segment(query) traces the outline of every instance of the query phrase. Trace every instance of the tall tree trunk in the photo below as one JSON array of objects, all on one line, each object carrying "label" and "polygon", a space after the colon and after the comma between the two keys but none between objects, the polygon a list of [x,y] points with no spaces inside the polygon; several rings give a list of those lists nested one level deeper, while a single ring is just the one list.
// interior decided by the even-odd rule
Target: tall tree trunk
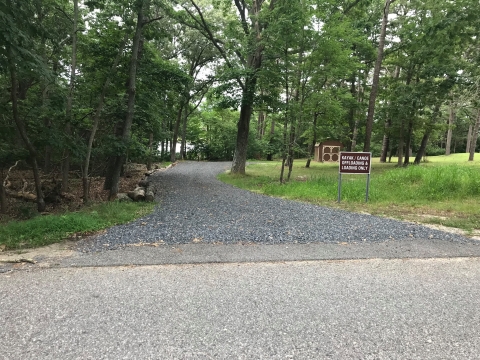
[{"label": "tall tree trunk", "polygon": [[[354,141],[356,129],[358,134],[355,117],[356,111],[355,107],[352,104],[348,113],[348,122],[350,129],[351,136],[350,137],[350,142],[347,147],[348,152],[349,151],[355,151],[351,148],[353,148],[354,142],[356,142],[356,138]],[[350,93],[352,97],[352,99],[357,99],[356,77],[356,73],[353,73],[353,74],[350,80]]]},{"label": "tall tree trunk", "polygon": [[316,112],[314,113],[313,126],[313,139],[309,147],[309,156],[305,167],[308,168],[310,167],[311,160],[315,155],[315,147],[317,140],[317,131],[316,126],[317,128],[317,123],[318,113]]},{"label": "tall tree trunk", "polygon": [[470,146],[472,138],[473,127],[470,123],[467,136],[466,153],[469,153],[470,151]]},{"label": "tall tree trunk", "polygon": [[178,134],[181,122],[182,122],[182,116],[184,108],[184,101],[181,101],[180,104],[177,115],[177,118],[174,125],[173,130],[171,145],[170,152],[170,160],[173,164],[176,160],[176,147],[178,139]]},{"label": "tall tree trunk", "polygon": [[[275,121],[274,117],[271,117],[270,133],[269,144],[271,144],[272,143],[275,132]],[[273,153],[271,152],[270,151],[267,155],[267,161],[273,161]]]},{"label": "tall tree trunk", "polygon": [[[145,7],[149,4],[149,0],[144,0],[139,5],[136,28],[132,46],[132,52],[129,71],[128,85],[127,94],[128,92],[127,112],[122,131],[122,140],[126,145],[129,141],[131,136],[131,128],[133,120],[136,90],[136,84],[137,62],[140,50],[140,46],[142,34],[142,30],[144,25],[144,15]],[[109,195],[109,200],[114,200],[119,190],[119,185],[121,170],[126,158],[126,154],[121,154],[116,157],[112,177],[112,184]]]},{"label": "tall tree trunk", "polygon": [[[67,142],[71,142],[69,138],[72,134],[71,128],[72,118],[72,109],[74,96],[76,72],[77,52],[77,41],[78,19],[78,0],[73,0],[74,10],[73,26],[72,39],[72,58],[70,78],[69,91],[67,100],[66,113],[66,120],[65,133],[67,137]],[[68,189],[68,181],[70,165],[70,151],[67,145],[64,153],[64,157],[62,167],[62,191],[67,193]]]},{"label": "tall tree trunk", "polygon": [[94,117],[94,120],[87,147],[87,153],[84,160],[82,177],[83,195],[83,202],[88,204],[89,200],[89,188],[88,177],[90,165],[91,155],[93,144],[99,124],[101,115],[104,105],[106,94],[112,78],[115,74],[126,44],[128,40],[128,33],[126,33],[122,43],[121,44],[119,50],[110,70],[109,74],[105,80],[98,102]]},{"label": "tall tree trunk", "polygon": [[375,63],[372,85],[370,95],[367,117],[366,126],[366,131],[364,147],[363,152],[370,152],[371,139],[373,124],[376,100],[378,89],[380,73],[383,58],[385,42],[387,25],[390,6],[395,0],[386,0],[383,12],[383,16],[380,35],[376,62]]},{"label": "tall tree trunk", "polygon": [[413,134],[413,114],[408,123],[408,125],[407,136],[405,144],[405,152],[404,161],[403,165],[405,166],[409,165],[410,153],[411,146]]},{"label": "tall tree trunk", "polygon": [[391,125],[391,119],[388,119],[385,124],[385,132],[382,143],[382,147],[380,161],[382,163],[386,163],[387,156],[390,146],[390,142],[389,129]]},{"label": "tall tree trunk", "polygon": [[[385,131],[382,143],[382,148],[380,160],[381,163],[385,163],[387,158],[387,156],[390,146],[390,129],[392,121],[390,116],[388,114],[387,122],[386,120],[385,127]],[[395,70],[394,77],[396,79],[398,79],[400,75],[400,68],[398,65]]]},{"label": "tall tree trunk", "polygon": [[469,161],[473,161],[474,159],[475,152],[477,141],[479,135],[480,123],[480,110],[478,110],[477,120],[476,121],[472,135],[472,138],[470,146]]},{"label": "tall tree trunk", "polygon": [[149,172],[152,168],[153,148],[154,141],[153,143],[153,132],[150,132],[149,137],[149,144],[148,148],[149,150],[149,154],[147,160],[146,167],[147,165],[147,169]]},{"label": "tall tree trunk", "polygon": [[398,160],[397,164],[399,167],[402,166],[403,160],[403,156],[404,138],[404,121],[402,119],[401,123],[401,126],[399,135],[398,146]]},{"label": "tall tree trunk", "polygon": [[1,176],[0,177],[0,213],[6,213],[7,211],[7,203],[6,194],[4,186],[3,169],[0,172]]},{"label": "tall tree trunk", "polygon": [[37,199],[36,198],[37,206],[37,210],[42,213],[45,209],[45,204],[44,197],[41,186],[41,182],[39,170],[37,162],[37,152],[27,135],[26,126],[23,120],[18,113],[18,100],[17,95],[18,85],[16,67],[13,57],[13,52],[11,46],[7,44],[7,57],[11,80],[11,97],[13,117],[19,133],[29,153],[33,172]]},{"label": "tall tree trunk", "polygon": [[181,156],[182,160],[185,160],[187,158],[186,139],[186,131],[187,127],[188,115],[186,111],[183,118],[182,130],[182,134],[181,151]]},{"label": "tall tree trunk", "polygon": [[[253,0],[253,6],[250,8],[251,12],[251,18],[255,19],[252,24],[250,31],[250,36],[254,36],[255,45],[256,47],[253,53],[248,56],[247,65],[250,74],[246,77],[242,95],[242,100],[239,120],[237,126],[237,137],[234,156],[231,168],[231,173],[245,174],[249,131],[253,103],[257,82],[257,72],[261,69],[262,63],[263,53],[265,46],[262,40],[262,32],[264,27],[260,22],[259,17],[264,0]],[[274,10],[276,0],[271,0],[269,6],[270,11]]]},{"label": "tall tree trunk", "polygon": [[429,129],[424,133],[419,150],[417,152],[414,162],[415,165],[419,165],[423,156],[424,156],[429,137],[431,133],[431,129]]},{"label": "tall tree trunk", "polygon": [[445,155],[447,155],[447,156],[451,154],[451,144],[453,128],[454,121],[455,117],[454,106],[451,100],[450,103],[450,110],[449,115],[448,128],[446,144],[446,148]]},{"label": "tall tree trunk", "polygon": [[[360,117],[364,115],[360,111],[364,102],[365,92],[364,90],[366,86],[366,84],[364,84],[364,86],[361,85],[360,76],[359,74],[357,96],[357,102],[359,106],[359,110],[355,115],[355,120],[353,134],[352,138],[351,151],[355,151],[356,150],[358,134],[359,129]],[[371,69],[367,68],[366,69],[364,80],[365,82],[369,75],[370,70]]]},{"label": "tall tree trunk", "polygon": [[[243,92],[242,103],[240,111],[240,117],[237,126],[237,136],[234,156],[231,169],[231,173],[241,174],[245,174],[245,170],[247,154],[248,140],[250,121],[252,113],[252,108],[257,79],[255,74],[254,76],[248,78],[245,84],[245,89]],[[258,69],[261,65],[258,65]]]}]

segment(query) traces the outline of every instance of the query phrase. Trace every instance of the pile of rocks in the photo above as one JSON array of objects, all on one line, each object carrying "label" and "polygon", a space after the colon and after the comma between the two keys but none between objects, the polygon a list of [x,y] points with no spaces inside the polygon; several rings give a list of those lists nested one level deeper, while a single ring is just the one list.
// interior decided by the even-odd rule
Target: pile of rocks
[{"label": "pile of rocks", "polygon": [[155,198],[155,187],[150,184],[148,178],[144,178],[139,182],[137,187],[134,190],[127,193],[121,193],[117,194],[117,200],[122,201],[142,201],[153,202]]},{"label": "pile of rocks", "polygon": [[154,202],[156,190],[154,186],[150,184],[148,177],[159,171],[170,169],[178,163],[173,163],[165,168],[160,169],[156,167],[156,169],[148,171],[144,173],[145,177],[140,181],[139,181],[138,185],[134,190],[127,193],[121,193],[117,194],[117,201],[141,201]]}]

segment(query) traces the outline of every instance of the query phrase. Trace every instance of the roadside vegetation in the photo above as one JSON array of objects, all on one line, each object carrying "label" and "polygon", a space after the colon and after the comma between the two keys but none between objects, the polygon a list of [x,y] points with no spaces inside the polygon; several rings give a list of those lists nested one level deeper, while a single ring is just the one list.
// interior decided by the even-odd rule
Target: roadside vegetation
[{"label": "roadside vegetation", "polygon": [[312,162],[309,168],[305,168],[305,162],[300,160],[295,161],[291,182],[281,184],[279,180],[281,162],[250,162],[245,176],[225,174],[220,174],[219,179],[234,186],[271,196],[297,200],[354,211],[407,220],[459,228],[471,232],[480,228],[480,161],[468,162],[468,154],[455,154],[448,156],[429,157],[420,166],[396,167],[395,163],[380,163],[378,158],[373,158],[369,202],[365,204],[366,175],[342,175],[342,199],[340,205],[337,201],[338,187],[338,164]]},{"label": "roadside vegetation", "polygon": [[0,249],[5,250],[29,248],[48,245],[65,239],[72,238],[78,239],[84,235],[89,235],[115,225],[126,223],[151,212],[155,205],[152,203],[120,202],[107,202],[86,207],[79,211],[75,212],[68,212],[61,214],[55,214],[44,216],[39,215],[31,219],[24,221],[11,221],[0,226]]}]

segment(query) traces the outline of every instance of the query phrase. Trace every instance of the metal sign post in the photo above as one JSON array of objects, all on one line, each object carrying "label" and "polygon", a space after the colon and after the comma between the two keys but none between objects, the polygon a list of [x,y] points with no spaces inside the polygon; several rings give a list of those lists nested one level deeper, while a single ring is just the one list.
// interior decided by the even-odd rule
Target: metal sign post
[{"label": "metal sign post", "polygon": [[371,164],[371,153],[367,152],[341,152],[339,160],[339,172],[338,195],[338,201],[340,204],[341,197],[342,174],[367,174],[366,195],[366,202],[368,202],[370,182]]}]

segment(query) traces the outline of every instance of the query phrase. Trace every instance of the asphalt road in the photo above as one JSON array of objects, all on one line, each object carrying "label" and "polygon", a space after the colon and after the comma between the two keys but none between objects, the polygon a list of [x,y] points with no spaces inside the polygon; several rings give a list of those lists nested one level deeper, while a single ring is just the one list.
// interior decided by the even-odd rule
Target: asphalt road
[{"label": "asphalt road", "polygon": [[208,264],[187,265],[125,266],[33,269],[0,274],[0,359],[296,359],[478,359],[480,352],[480,258],[452,258],[448,259],[414,259],[392,260],[382,259]]}]

